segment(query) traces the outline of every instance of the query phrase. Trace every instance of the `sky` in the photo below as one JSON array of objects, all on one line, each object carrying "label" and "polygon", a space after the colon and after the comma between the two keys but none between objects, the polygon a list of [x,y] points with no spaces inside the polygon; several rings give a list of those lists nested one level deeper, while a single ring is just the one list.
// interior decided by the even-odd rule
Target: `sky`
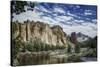
[{"label": "sky", "polygon": [[66,31],[66,34],[70,35],[70,33],[74,32],[78,32],[76,33],[80,32],[91,37],[93,37],[97,35],[97,6],[95,5],[86,5],[70,4],[54,3],[47,3],[39,2],[35,2],[35,7],[33,8],[29,8],[31,7],[25,6],[25,8],[26,12],[23,12],[17,15],[15,14],[13,14],[14,18],[13,16],[12,21],[16,21],[19,20],[17,21],[22,22],[28,20],[39,21],[50,24],[51,26],[56,25],[60,25],[63,29],[65,33]]}]

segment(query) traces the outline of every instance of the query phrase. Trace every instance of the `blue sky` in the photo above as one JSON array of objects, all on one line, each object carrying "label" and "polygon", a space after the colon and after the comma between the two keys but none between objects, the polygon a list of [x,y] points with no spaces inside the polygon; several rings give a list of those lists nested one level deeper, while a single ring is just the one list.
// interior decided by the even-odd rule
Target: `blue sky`
[{"label": "blue sky", "polygon": [[[79,5],[71,4],[67,4],[55,3],[57,4],[53,3],[40,3],[36,6],[40,8],[40,9],[37,9],[41,12],[42,10],[44,13],[44,14],[40,16],[48,16],[52,18],[56,16],[54,15],[61,16],[72,16],[74,19],[79,20],[91,21],[91,23],[93,19],[97,19],[97,7],[93,5]],[[47,10],[47,11],[41,9],[41,7],[41,6]],[[58,10],[60,11],[57,11]],[[68,14],[69,13],[71,14]]]},{"label": "blue sky", "polygon": [[[17,20],[21,22],[26,21],[27,19],[35,21],[42,21],[42,22],[50,24],[51,26],[54,25],[60,25],[66,33],[66,34],[70,34],[72,32],[82,32],[82,33],[87,35],[92,36],[92,37],[97,35],[97,6],[95,5],[87,5],[69,4],[53,3],[41,3],[37,2],[36,1],[35,6],[34,8],[29,8],[31,7],[25,6],[25,8],[26,12],[24,12],[18,15],[14,14],[13,13],[14,19],[13,17],[12,21],[16,21]],[[35,10],[30,10],[33,9]]]}]

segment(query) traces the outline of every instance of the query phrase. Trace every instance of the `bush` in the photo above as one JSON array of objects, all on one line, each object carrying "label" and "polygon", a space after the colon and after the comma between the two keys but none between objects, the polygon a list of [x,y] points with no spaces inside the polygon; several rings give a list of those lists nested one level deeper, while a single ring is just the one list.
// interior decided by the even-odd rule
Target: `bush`
[{"label": "bush", "polygon": [[78,53],[80,52],[80,45],[78,44],[76,44],[75,48],[75,52]]},{"label": "bush", "polygon": [[[23,46],[25,44],[21,42],[21,40],[19,38],[16,38],[16,39],[12,39],[12,44],[11,44],[12,50],[11,50],[11,62],[12,62],[12,64],[17,65],[19,63],[19,61],[17,61],[18,59],[17,59],[17,56],[19,52],[21,52],[21,50]],[[15,61],[16,60],[16,61]]]},{"label": "bush", "polygon": [[90,47],[85,56],[88,57],[97,57],[97,50],[96,49],[92,49]]},{"label": "bush", "polygon": [[12,48],[12,55],[13,59],[17,57],[15,56],[19,53],[18,52],[22,51],[20,49],[22,48],[23,42],[22,44],[21,40],[17,39],[13,39],[12,42],[12,46],[11,44]]},{"label": "bush", "polygon": [[71,47],[68,43],[68,47],[67,52],[71,52]]},{"label": "bush", "polygon": [[29,51],[35,51],[34,46],[32,45],[26,45],[26,49]]}]

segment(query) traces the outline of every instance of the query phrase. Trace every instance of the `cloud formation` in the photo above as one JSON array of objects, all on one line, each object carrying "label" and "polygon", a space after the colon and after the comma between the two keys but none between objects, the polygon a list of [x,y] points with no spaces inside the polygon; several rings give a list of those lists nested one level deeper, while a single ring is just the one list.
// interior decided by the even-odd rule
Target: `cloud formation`
[{"label": "cloud formation", "polygon": [[[14,18],[11,20],[15,21],[17,20],[21,22],[22,22],[28,19],[31,20],[37,21],[41,21],[52,25],[60,25],[68,35],[69,34],[72,32],[82,32],[82,33],[87,35],[91,37],[92,37],[96,36],[97,30],[97,7],[93,5],[82,5],[66,4],[46,3],[36,3],[38,4],[34,7],[34,11],[28,11],[24,12],[19,15],[14,14]],[[26,8],[24,9],[29,9],[26,5]]]}]

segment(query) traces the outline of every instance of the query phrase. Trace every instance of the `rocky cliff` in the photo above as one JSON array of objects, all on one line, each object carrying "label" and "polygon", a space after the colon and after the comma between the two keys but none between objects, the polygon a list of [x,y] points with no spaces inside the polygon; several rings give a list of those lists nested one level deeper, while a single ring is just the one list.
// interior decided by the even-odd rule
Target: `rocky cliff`
[{"label": "rocky cliff", "polygon": [[71,35],[71,42],[75,44],[77,44],[77,37],[76,32],[72,32]]},{"label": "rocky cliff", "polygon": [[48,24],[41,22],[27,21],[26,21],[23,23],[18,22],[16,21],[17,22],[12,22],[12,39],[16,39],[17,38],[21,39],[22,42],[26,42],[33,41],[31,42],[37,41],[35,40],[42,41],[44,43],[51,45],[58,46],[56,45],[63,46],[67,46],[67,42],[66,35],[63,31],[63,30],[60,26],[56,26],[50,27],[49,24]]}]

